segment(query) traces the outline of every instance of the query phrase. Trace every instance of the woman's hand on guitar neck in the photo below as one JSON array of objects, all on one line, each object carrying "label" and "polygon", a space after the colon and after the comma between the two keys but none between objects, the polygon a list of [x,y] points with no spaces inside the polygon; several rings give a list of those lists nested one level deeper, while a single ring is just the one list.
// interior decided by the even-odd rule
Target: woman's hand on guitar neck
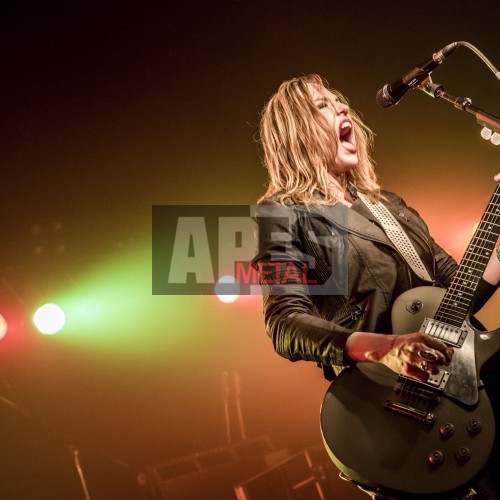
[{"label": "woman's hand on guitar neck", "polygon": [[355,362],[375,362],[382,363],[395,372],[402,375],[414,378],[423,382],[427,381],[430,373],[436,374],[439,370],[439,366],[447,364],[451,361],[454,351],[441,341],[423,333],[413,333],[402,335],[389,335],[361,332],[354,332],[349,337],[346,344],[347,355]]}]

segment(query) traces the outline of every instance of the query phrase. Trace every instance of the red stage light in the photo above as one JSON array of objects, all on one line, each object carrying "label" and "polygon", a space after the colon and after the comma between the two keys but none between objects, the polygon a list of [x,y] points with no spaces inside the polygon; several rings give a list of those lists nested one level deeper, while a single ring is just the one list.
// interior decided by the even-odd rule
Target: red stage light
[{"label": "red stage light", "polygon": [[8,330],[8,326],[7,322],[5,318],[1,313],[0,316],[0,340],[4,338],[6,335]]}]

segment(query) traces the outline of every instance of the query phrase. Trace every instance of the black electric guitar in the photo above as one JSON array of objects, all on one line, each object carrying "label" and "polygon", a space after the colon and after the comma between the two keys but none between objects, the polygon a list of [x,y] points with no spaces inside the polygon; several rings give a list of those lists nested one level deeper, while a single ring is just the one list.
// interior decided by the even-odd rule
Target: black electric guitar
[{"label": "black electric guitar", "polygon": [[492,407],[480,378],[481,370],[493,362],[500,349],[500,329],[492,332],[477,331],[468,320],[473,296],[500,233],[500,184],[496,189],[449,288],[421,287],[407,291],[396,300],[392,312],[393,331],[397,334],[419,331],[440,339],[455,349],[451,364],[443,367],[438,375],[432,375],[426,384],[398,375],[383,365],[372,363],[359,363],[353,368],[344,370],[332,383],[324,399],[321,410],[321,429],[326,448],[338,468],[357,482],[404,498],[438,497],[444,493],[456,490],[468,484],[479,474],[490,456],[495,434],[495,421]]}]

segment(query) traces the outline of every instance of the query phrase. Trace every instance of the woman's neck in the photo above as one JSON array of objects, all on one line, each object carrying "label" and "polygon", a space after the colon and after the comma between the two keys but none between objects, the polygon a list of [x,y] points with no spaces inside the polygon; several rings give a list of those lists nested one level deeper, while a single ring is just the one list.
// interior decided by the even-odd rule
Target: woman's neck
[{"label": "woman's neck", "polygon": [[349,207],[353,204],[354,201],[348,189],[348,182],[346,173],[343,173],[335,177],[337,181],[340,185],[342,189],[339,196],[339,202]]},{"label": "woman's neck", "polygon": [[346,190],[342,192],[341,193],[338,201],[343,204],[349,207],[353,204],[353,202],[352,198],[347,190]]}]

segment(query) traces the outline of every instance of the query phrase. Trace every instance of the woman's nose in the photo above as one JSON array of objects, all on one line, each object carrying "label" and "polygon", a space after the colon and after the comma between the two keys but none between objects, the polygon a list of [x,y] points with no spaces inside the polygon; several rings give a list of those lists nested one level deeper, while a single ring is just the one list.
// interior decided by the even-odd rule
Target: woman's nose
[{"label": "woman's nose", "polygon": [[347,115],[349,110],[349,106],[348,105],[341,102],[337,102],[335,105],[336,113],[340,115]]}]

